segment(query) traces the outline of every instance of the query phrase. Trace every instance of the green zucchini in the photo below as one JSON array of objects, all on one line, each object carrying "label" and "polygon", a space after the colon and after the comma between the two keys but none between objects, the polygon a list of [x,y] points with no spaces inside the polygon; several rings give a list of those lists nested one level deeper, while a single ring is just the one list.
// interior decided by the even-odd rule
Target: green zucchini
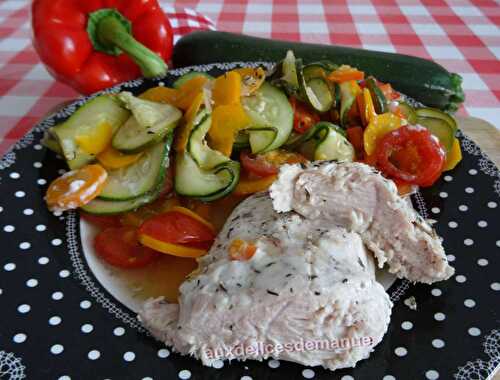
[{"label": "green zucchini", "polygon": [[429,117],[441,119],[445,121],[453,128],[454,132],[458,131],[458,127],[454,117],[444,112],[437,109],[429,108],[419,108],[414,111],[418,117]]},{"label": "green zucchini", "polygon": [[375,79],[372,77],[368,77],[366,80],[366,84],[372,98],[376,114],[382,114],[388,112],[388,106],[386,98],[378,86]]},{"label": "green zucchini", "polygon": [[198,198],[203,201],[212,201],[225,196],[232,192],[236,186],[239,180],[240,166],[238,162],[230,160],[210,170],[201,169],[189,153],[185,152],[176,154],[176,165],[174,185],[176,193],[183,196]]},{"label": "green zucchini", "polygon": [[224,32],[208,31],[198,31],[183,36],[175,45],[172,58],[174,67],[179,67],[217,62],[248,61],[272,61],[276,62],[282,60],[288,50],[293,50],[296,56],[302,58],[305,63],[311,63],[320,60],[327,60],[339,65],[346,64],[359,69],[383,82],[391,83],[392,87],[426,105],[448,111],[455,112],[464,100],[464,93],[461,86],[462,80],[459,75],[449,72],[443,67],[435,62],[417,57],[393,53],[371,51],[363,49],[286,41],[272,40]]},{"label": "green zucchini", "polygon": [[204,72],[202,72],[192,71],[179,77],[173,84],[173,88],[179,89],[184,83],[196,77],[202,76],[207,78],[210,79],[214,79],[212,76]]},{"label": "green zucchini", "polygon": [[127,200],[139,197],[150,191],[164,180],[166,168],[169,166],[169,153],[172,140],[172,132],[166,141],[158,143],[147,150],[135,163],[123,168],[108,171],[108,177],[104,187],[99,196],[99,198],[107,200]]},{"label": "green zucchini", "polygon": [[123,92],[119,96],[126,106],[131,110],[132,114],[122,127],[118,129],[112,140],[112,147],[126,154],[136,153],[144,150],[162,140],[170,132],[174,129],[179,121],[182,117],[182,113],[176,108],[168,104],[154,102],[146,100],[140,99],[127,92]]},{"label": "green zucchini", "polygon": [[407,103],[405,102],[399,102],[398,106],[403,115],[405,116],[409,124],[416,124],[417,120],[417,113],[416,113],[414,108]]},{"label": "green zucchini", "polygon": [[339,84],[340,92],[340,121],[342,126],[345,127],[348,125],[348,114],[356,99],[356,94],[355,96],[353,88],[349,82],[344,82]]},{"label": "green zucchini", "polygon": [[58,141],[57,140],[53,135],[51,131],[51,129],[45,131],[43,136],[41,140],[41,144],[50,150],[57,154],[63,155],[63,153]]},{"label": "green zucchini", "polygon": [[249,135],[246,131],[242,131],[237,134],[233,145],[233,149],[236,150],[242,150],[247,148],[250,146],[249,139]]},{"label": "green zucchini", "polygon": [[245,110],[252,121],[251,126],[246,130],[249,134],[249,141],[253,153],[260,153],[270,151],[278,148],[286,142],[293,128],[293,110],[286,96],[282,91],[265,81],[262,85],[253,95],[242,98],[242,104]]},{"label": "green zucchini", "polygon": [[322,160],[353,161],[355,154],[354,149],[346,137],[346,132],[341,128],[329,122],[319,122],[305,133],[299,143],[300,145],[299,151],[310,159],[317,160]]},{"label": "green zucchini", "polygon": [[64,122],[52,128],[51,132],[57,140],[70,169],[77,169],[95,160],[95,157],[82,150],[75,141],[76,137],[81,135],[90,134],[106,121],[111,126],[113,133],[126,121],[129,116],[129,112],[121,106],[121,104],[114,96],[106,95],[101,95],[89,101],[83,105],[68,119]]},{"label": "green zucchini", "polygon": [[433,135],[435,135],[448,153],[451,149],[454,141],[455,133],[452,127],[445,120],[436,118],[424,117],[417,117],[417,123],[428,129]]}]

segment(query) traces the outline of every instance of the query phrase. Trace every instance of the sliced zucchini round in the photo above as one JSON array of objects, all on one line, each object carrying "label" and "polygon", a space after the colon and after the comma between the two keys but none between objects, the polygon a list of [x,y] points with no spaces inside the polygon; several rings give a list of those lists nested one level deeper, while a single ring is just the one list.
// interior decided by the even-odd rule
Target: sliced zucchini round
[{"label": "sliced zucchini round", "polygon": [[388,104],[387,100],[385,96],[378,86],[376,80],[372,77],[368,77],[366,80],[366,84],[372,98],[376,114],[382,114],[388,112]]},{"label": "sliced zucchini round", "polygon": [[187,73],[178,78],[173,84],[173,88],[177,88],[176,89],[180,88],[183,84],[192,79],[200,76],[205,77],[209,79],[214,79],[212,76],[204,72],[193,71],[188,73]]},{"label": "sliced zucchini round", "polygon": [[150,191],[164,180],[165,171],[169,164],[169,152],[172,139],[172,132],[166,142],[161,142],[150,148],[134,163],[126,167],[114,170],[108,171],[108,177],[104,187],[99,196],[100,199],[109,200],[130,200],[141,196]]},{"label": "sliced zucchini round", "polygon": [[[162,140],[170,132],[175,128],[182,117],[182,113],[176,108],[168,104],[154,102],[136,98],[127,95],[129,106],[132,111],[132,115],[116,133],[113,137],[112,142],[112,147],[126,154],[138,153],[155,144]],[[123,92],[120,96],[127,94]]]},{"label": "sliced zucchini round", "polygon": [[400,110],[405,117],[409,124],[413,125],[413,124],[417,123],[417,113],[416,113],[414,108],[407,103],[405,102],[399,102],[398,106]]},{"label": "sliced zucchini round", "polygon": [[242,150],[248,148],[250,145],[249,138],[249,134],[245,131],[240,131],[236,136],[233,146],[234,151],[235,150]]},{"label": "sliced zucchini round", "polygon": [[347,139],[346,136],[346,132],[341,128],[329,122],[319,122],[303,135],[302,139],[298,143],[300,146],[300,151],[307,157],[316,160],[328,160],[349,161],[353,161],[355,153],[354,149]]},{"label": "sliced zucchini round", "polygon": [[342,127],[348,125],[348,114],[356,98],[356,94],[354,92],[350,82],[348,80],[347,82],[343,82],[339,84],[340,90],[340,119]]},{"label": "sliced zucchini round", "polygon": [[[249,140],[253,153],[260,153],[276,149],[285,143],[289,136],[293,128],[293,110],[286,96],[282,91],[266,82],[252,95],[242,98],[242,104],[245,110],[252,121],[251,126],[246,130],[250,136]],[[276,133],[271,133],[272,128],[276,130]]]},{"label": "sliced zucchini round", "polygon": [[452,148],[455,136],[455,133],[451,125],[443,119],[427,117],[417,117],[417,123],[423,126],[429,130],[433,135],[437,137],[447,152],[449,152]]},{"label": "sliced zucchini round", "polygon": [[334,102],[334,95],[331,90],[331,87],[324,78],[317,78],[313,78],[305,82],[304,95],[310,105],[317,111],[321,113],[328,111],[332,106]]},{"label": "sliced zucchini round", "polygon": [[432,108],[419,108],[415,110],[415,112],[418,117],[429,117],[434,118],[441,119],[447,122],[453,129],[455,133],[458,129],[458,127],[456,121],[453,116],[450,115],[438,109]]},{"label": "sliced zucchini round", "polygon": [[89,203],[81,207],[82,210],[88,213],[99,215],[108,215],[121,213],[131,211],[136,209],[146,204],[153,202],[159,196],[162,187],[161,186],[155,191],[153,191],[136,198],[128,200],[116,201],[105,200],[97,198],[93,200]]},{"label": "sliced zucchini round", "polygon": [[240,167],[238,161],[228,161],[219,165],[211,170],[204,170],[199,167],[194,159],[186,152],[176,154],[176,171],[174,183],[175,189],[179,195],[198,198],[203,201],[212,201],[223,197],[233,191],[239,181]]}]

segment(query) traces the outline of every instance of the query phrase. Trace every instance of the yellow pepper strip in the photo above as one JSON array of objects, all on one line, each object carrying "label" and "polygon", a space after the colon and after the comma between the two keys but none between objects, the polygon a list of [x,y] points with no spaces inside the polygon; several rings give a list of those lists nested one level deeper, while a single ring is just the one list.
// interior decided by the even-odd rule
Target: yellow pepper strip
[{"label": "yellow pepper strip", "polygon": [[240,74],[242,83],[241,90],[241,96],[247,96],[253,94],[256,90],[260,88],[265,79],[265,71],[261,68],[253,68],[248,67],[239,69],[232,70]]},{"label": "yellow pepper strip", "polygon": [[389,132],[399,128],[401,125],[401,119],[395,115],[391,113],[383,113],[385,114],[377,115],[372,118],[371,122],[369,123],[364,132],[364,145],[365,151],[368,155],[372,155],[375,151],[378,142],[383,136]]},{"label": "yellow pepper strip", "polygon": [[238,72],[234,71],[230,71],[222,75],[215,79],[215,81],[212,93],[212,98],[216,106],[221,105],[226,105],[240,102],[242,82],[241,76]]},{"label": "yellow pepper strip", "polygon": [[110,145],[102,152],[97,155],[97,159],[105,168],[110,169],[117,169],[128,166],[135,162],[142,156],[142,152],[135,154],[124,154],[115,149]]},{"label": "yellow pepper strip", "polygon": [[363,92],[364,113],[363,115],[364,121],[365,119],[368,125],[377,115],[378,114],[376,114],[373,102],[369,89],[365,88],[364,87]]},{"label": "yellow pepper strip", "polygon": [[195,97],[193,101],[184,116],[184,122],[180,129],[177,133],[175,145],[175,149],[179,152],[183,152],[186,148],[190,133],[193,127],[193,123],[194,119],[200,108],[203,102],[203,93],[199,92]]},{"label": "yellow pepper strip", "polygon": [[141,244],[154,250],[159,252],[176,256],[181,257],[197,258],[207,253],[207,251],[202,249],[189,247],[182,245],[163,242],[144,234],[139,234],[139,240]]},{"label": "yellow pepper strip", "polygon": [[83,151],[87,153],[92,155],[96,155],[102,152],[106,149],[110,142],[112,138],[113,132],[112,126],[108,122],[104,121],[95,128],[88,133],[83,135],[79,135],[75,137],[75,141]]},{"label": "yellow pepper strip", "polygon": [[240,179],[240,180],[235,189],[234,192],[235,195],[247,195],[262,191],[267,190],[276,179],[276,175],[267,176],[262,178],[250,180],[251,179]]},{"label": "yellow pepper strip", "polygon": [[451,150],[448,152],[445,164],[443,171],[448,171],[454,169],[458,163],[462,160],[462,154],[459,140],[455,137],[453,143]]},{"label": "yellow pepper strip", "polygon": [[213,225],[195,212],[187,208],[180,206],[176,206],[172,207],[171,211],[175,211],[181,213],[190,217],[198,221],[206,226],[215,232],[216,231]]},{"label": "yellow pepper strip", "polygon": [[231,155],[232,149],[236,135],[239,130],[243,129],[249,125],[251,121],[238,99],[237,103],[224,105],[220,105],[214,108],[212,115],[212,123],[208,133],[210,140],[210,144],[212,148],[217,150],[228,157]]},{"label": "yellow pepper strip", "polygon": [[185,111],[189,109],[193,103],[197,99],[197,95],[201,93],[204,86],[210,79],[204,76],[197,76],[184,83],[178,90],[179,95],[176,101],[176,106],[181,109]]},{"label": "yellow pepper strip", "polygon": [[177,89],[168,88],[163,86],[159,86],[147,90],[140,95],[139,96],[140,99],[152,101],[162,103],[167,103],[175,106],[177,102],[177,98],[179,97],[179,93]]}]

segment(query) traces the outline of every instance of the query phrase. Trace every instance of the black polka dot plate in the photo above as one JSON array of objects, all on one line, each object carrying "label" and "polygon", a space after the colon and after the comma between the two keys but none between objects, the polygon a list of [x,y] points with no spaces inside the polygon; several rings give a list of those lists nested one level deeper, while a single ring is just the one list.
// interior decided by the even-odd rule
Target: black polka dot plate
[{"label": "black polka dot plate", "polygon": [[[412,201],[423,216],[437,220],[436,227],[457,274],[450,280],[432,285],[414,285],[398,279],[388,290],[394,303],[392,320],[387,334],[368,359],[360,362],[355,368],[332,372],[317,367],[309,368],[283,361],[216,362],[210,369],[191,357],[178,355],[148,335],[137,320],[135,312],[138,302],[124,286],[124,280],[96,258],[91,247],[92,228],[80,221],[77,213],[53,214],[46,210],[43,198],[48,184],[64,170],[64,162],[39,144],[44,131],[68,117],[89,98],[81,98],[38,124],[0,160],[0,303],[1,307],[0,340],[0,378],[9,380],[30,379],[220,379],[228,380],[275,379],[486,379],[500,363],[500,277],[498,268],[500,263],[500,172],[472,140],[459,133],[464,158],[460,164],[441,178],[437,184],[416,194]],[[191,70],[202,71],[215,75],[244,64],[240,63],[223,63],[173,70],[165,77],[152,80],[139,79],[111,88],[107,92],[126,90],[139,93],[162,82],[168,86],[179,76]],[[407,307],[412,296],[416,300],[417,310]]]}]

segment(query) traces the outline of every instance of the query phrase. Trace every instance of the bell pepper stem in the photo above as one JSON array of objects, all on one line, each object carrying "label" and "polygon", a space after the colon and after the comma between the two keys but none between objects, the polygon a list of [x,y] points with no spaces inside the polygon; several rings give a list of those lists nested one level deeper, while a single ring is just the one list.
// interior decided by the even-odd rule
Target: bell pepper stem
[{"label": "bell pepper stem", "polygon": [[102,9],[92,13],[89,17],[89,21],[87,29],[90,38],[93,43],[95,49],[110,54],[116,55],[125,52],[140,68],[144,76],[149,78],[165,75],[168,68],[165,62],[156,54],[133,37],[130,31],[130,22],[117,11],[113,9]]}]

